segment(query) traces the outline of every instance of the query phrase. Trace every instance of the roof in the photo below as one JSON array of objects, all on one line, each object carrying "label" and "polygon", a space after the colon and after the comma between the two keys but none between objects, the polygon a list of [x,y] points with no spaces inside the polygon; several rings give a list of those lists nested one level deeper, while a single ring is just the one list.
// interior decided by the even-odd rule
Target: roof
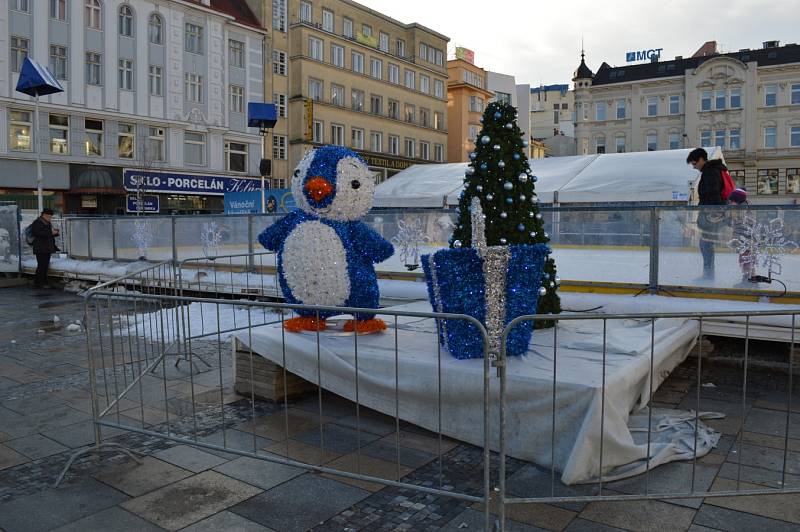
[{"label": "roof", "polygon": [[558,91],[563,93],[569,90],[569,84],[553,84],[549,85],[544,85],[536,87],[532,87],[529,91],[533,94],[543,92],[553,92]]},{"label": "roof", "polygon": [[593,86],[642,80],[653,79],[684,75],[685,71],[699,67],[704,62],[717,57],[727,57],[738,60],[744,63],[755,62],[760,66],[776,65],[800,62],[800,45],[790,44],[780,47],[766,48],[751,50],[743,50],[736,52],[697,57],[685,58],[616,67],[603,63],[594,76],[592,83]]},{"label": "roof", "polygon": [[233,16],[236,21],[242,24],[260,29],[264,29],[263,28],[257,17],[249,7],[243,0],[211,0],[211,8],[229,15]]},{"label": "roof", "polygon": [[581,62],[579,66],[576,70],[574,74],[573,79],[586,78],[592,78],[593,74],[591,70],[585,63],[585,55],[582,51],[581,56]]}]

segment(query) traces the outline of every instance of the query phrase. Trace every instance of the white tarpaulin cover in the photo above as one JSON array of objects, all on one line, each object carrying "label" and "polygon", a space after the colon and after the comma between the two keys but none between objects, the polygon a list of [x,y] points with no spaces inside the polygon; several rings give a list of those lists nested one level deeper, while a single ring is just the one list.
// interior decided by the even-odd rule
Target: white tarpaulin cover
[{"label": "white tarpaulin cover", "polygon": [[[699,177],[699,173],[685,163],[689,149],[561,157],[530,160],[531,169],[539,179],[535,186],[542,203],[599,203],[688,201],[691,186]],[[375,188],[375,207],[433,208],[457,204],[462,188],[467,163],[415,165],[397,174]],[[722,151],[718,148],[708,148],[710,158],[722,158]]]},{"label": "white tarpaulin cover", "polygon": [[[591,481],[598,476],[600,461],[601,411],[604,415],[603,461],[604,479],[622,478],[644,472],[647,458],[646,430],[648,417],[641,409],[649,396],[651,355],[653,368],[652,384],[654,390],[686,356],[695,343],[698,330],[696,321],[679,319],[657,319],[652,350],[650,321],[609,321],[607,329],[605,389],[603,383],[602,321],[563,321],[558,330],[555,406],[555,465],[566,485]],[[395,377],[399,384],[399,417],[435,432],[441,421],[443,434],[478,446],[483,444],[483,360],[457,360],[442,350],[440,383],[438,377],[436,326],[432,319],[399,317],[397,331],[399,375],[395,374],[395,339],[394,318],[388,319],[389,332],[357,337],[359,398],[361,404],[392,416],[395,412]],[[509,455],[547,467],[551,466],[551,428],[553,420],[553,329],[535,331],[529,355],[509,359],[506,402],[507,448]],[[318,382],[316,333],[282,334],[279,325],[268,325],[237,334],[237,339],[277,365],[283,364],[282,337],[285,341],[286,369],[312,382]],[[650,467],[674,460],[691,458],[694,446],[694,415],[683,411],[653,411]],[[349,399],[355,400],[355,336],[329,331],[320,334],[321,383],[324,388]],[[490,378],[492,448],[497,450],[499,442],[498,380],[493,369]],[[719,436],[700,424],[698,432],[697,455],[705,455],[715,444]],[[427,301],[394,307],[398,310],[431,312]],[[438,405],[441,388],[441,412]]]}]

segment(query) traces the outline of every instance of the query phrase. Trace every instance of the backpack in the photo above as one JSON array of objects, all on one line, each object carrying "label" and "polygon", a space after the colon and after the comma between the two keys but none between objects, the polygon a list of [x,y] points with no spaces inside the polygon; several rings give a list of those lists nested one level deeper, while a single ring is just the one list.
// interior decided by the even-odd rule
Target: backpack
[{"label": "backpack", "polygon": [[35,239],[33,232],[32,224],[29,224],[24,230],[24,237],[26,242],[29,246],[33,246]]},{"label": "backpack", "polygon": [[736,188],[735,184],[728,170],[723,168],[721,169],[722,187],[721,196],[723,201],[727,201],[729,196]]}]

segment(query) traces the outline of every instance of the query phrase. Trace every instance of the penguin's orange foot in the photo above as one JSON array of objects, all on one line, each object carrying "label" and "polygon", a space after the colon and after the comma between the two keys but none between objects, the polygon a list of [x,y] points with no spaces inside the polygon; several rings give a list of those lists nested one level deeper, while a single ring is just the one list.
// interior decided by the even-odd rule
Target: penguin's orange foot
[{"label": "penguin's orange foot", "polygon": [[366,334],[381,331],[388,329],[385,323],[382,319],[373,318],[368,320],[350,320],[345,323],[344,327],[344,331],[348,332],[352,332],[356,331],[360,334]]},{"label": "penguin's orange foot", "polygon": [[301,317],[303,316],[289,319],[284,322],[284,329],[290,332],[313,331],[324,331],[326,327],[325,319],[318,319],[315,317]]}]

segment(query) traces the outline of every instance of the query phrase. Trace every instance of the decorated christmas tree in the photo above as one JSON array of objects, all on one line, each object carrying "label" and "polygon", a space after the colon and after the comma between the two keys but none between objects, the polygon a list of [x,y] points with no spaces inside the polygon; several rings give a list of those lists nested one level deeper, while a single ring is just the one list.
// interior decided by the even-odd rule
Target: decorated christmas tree
[{"label": "decorated christmas tree", "polygon": [[[465,248],[473,246],[472,238],[471,205],[474,198],[478,198],[483,211],[486,242],[488,246],[527,244],[547,244],[550,239],[545,230],[535,189],[536,176],[531,170],[524,149],[528,144],[516,122],[517,112],[512,105],[492,101],[487,107],[482,118],[483,127],[475,142],[475,151],[470,154],[471,161],[465,176],[465,186],[459,202],[459,219],[450,241],[450,248]],[[538,299],[537,313],[544,314],[561,312],[560,299],[557,291],[560,281],[557,275],[555,261],[550,255],[544,263],[544,273]],[[551,322],[537,322],[538,327]]]}]

